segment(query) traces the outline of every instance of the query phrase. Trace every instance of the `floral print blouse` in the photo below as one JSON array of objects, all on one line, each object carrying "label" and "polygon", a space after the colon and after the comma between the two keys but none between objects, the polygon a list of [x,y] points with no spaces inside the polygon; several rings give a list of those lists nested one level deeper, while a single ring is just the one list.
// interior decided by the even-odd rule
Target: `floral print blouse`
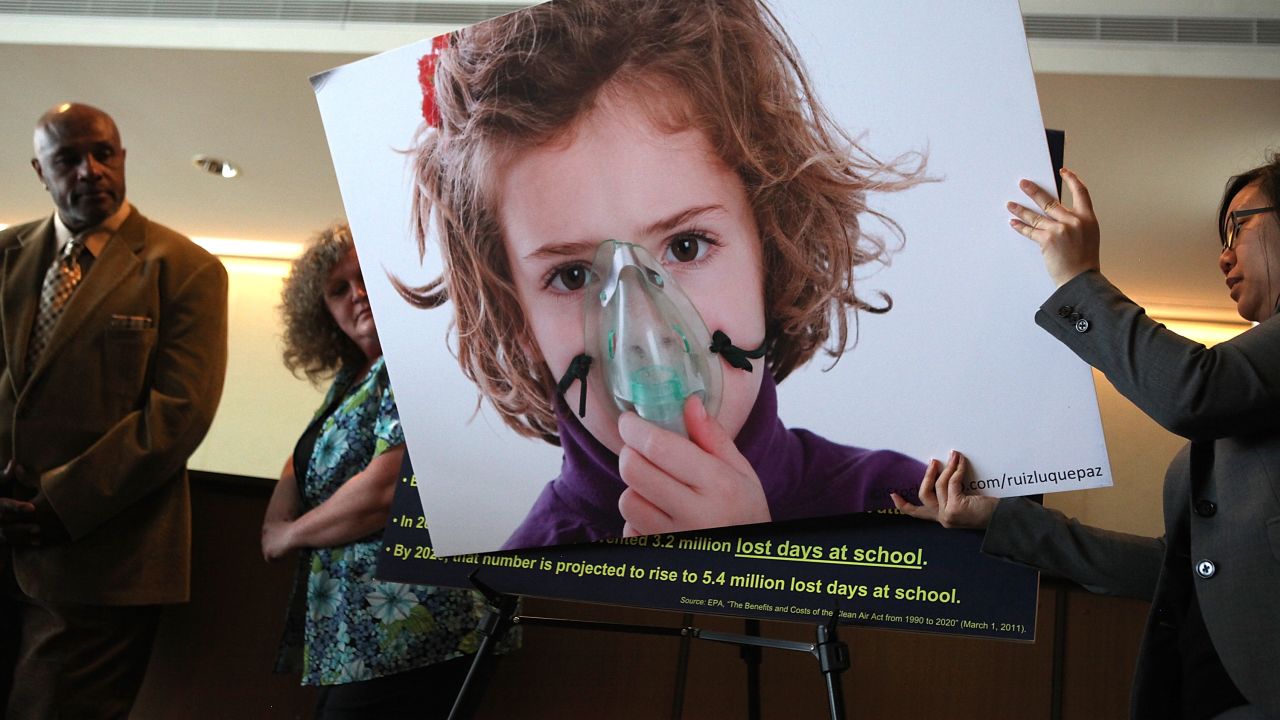
[{"label": "floral print blouse", "polygon": [[[394,674],[474,652],[479,643],[474,631],[484,607],[483,597],[469,591],[377,581],[374,575],[382,531],[346,545],[303,551],[301,572],[305,573],[305,611],[297,606],[290,616],[280,664],[281,669],[291,669],[288,655],[296,658],[297,640],[302,639],[302,683],[308,685],[344,684]],[[378,455],[405,442],[384,363],[380,357],[359,382],[345,369],[339,372],[315,421],[321,422],[310,459],[300,483],[304,512],[320,504]],[[332,406],[332,412],[321,420],[321,415]]]}]

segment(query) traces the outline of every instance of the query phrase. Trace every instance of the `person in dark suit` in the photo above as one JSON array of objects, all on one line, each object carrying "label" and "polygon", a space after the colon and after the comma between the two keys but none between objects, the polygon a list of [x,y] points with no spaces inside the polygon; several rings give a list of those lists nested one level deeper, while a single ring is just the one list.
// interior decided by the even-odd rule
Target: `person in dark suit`
[{"label": "person in dark suit", "polygon": [[190,514],[186,462],[206,433],[221,395],[226,362],[227,276],[221,262],[185,237],[142,216],[125,198],[125,153],[115,122],[104,111],[82,104],[63,104],[42,115],[36,127],[34,169],[54,200],[55,214],[0,231],[0,326],[4,345],[0,358],[0,608],[0,706],[7,706],[5,718],[126,718],[142,680],[162,606],[188,600],[190,579]]},{"label": "person in dark suit", "polygon": [[945,467],[931,462],[920,488],[921,507],[895,499],[902,512],[953,526],[986,528],[983,551],[1076,581],[1092,591],[1151,600],[1152,605],[1132,689],[1131,716],[1138,719],[1215,718],[1238,720],[1280,717],[1280,685],[1273,679],[1280,660],[1280,409],[1280,219],[1277,215],[1280,154],[1269,163],[1230,179],[1218,213],[1221,248],[1218,265],[1240,316],[1258,324],[1238,337],[1210,348],[1166,330],[1107,281],[1099,270],[1099,232],[1087,189],[1074,173],[1062,171],[1076,201],[1069,209],[1028,180],[1021,185],[1038,209],[1010,202],[1013,228],[1040,244],[1047,268],[1059,287],[1036,314],[1036,322],[1106,375],[1117,389],[1159,423],[1190,441],[1174,458],[1164,478],[1164,537],[1145,538],[1092,528],[1020,497],[997,500],[964,494],[965,459],[954,452]]}]

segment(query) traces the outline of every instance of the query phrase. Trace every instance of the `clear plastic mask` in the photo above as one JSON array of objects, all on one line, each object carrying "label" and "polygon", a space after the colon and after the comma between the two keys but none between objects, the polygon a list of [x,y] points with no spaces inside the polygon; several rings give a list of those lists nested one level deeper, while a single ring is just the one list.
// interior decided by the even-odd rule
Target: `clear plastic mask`
[{"label": "clear plastic mask", "polygon": [[683,419],[683,405],[689,396],[697,394],[712,417],[718,412],[722,388],[721,363],[710,354],[711,335],[696,309],[661,265],[641,246],[608,239],[598,247],[585,293],[585,352],[596,360],[588,382],[594,392],[610,397],[615,416],[631,410],[646,420],[687,437]]}]

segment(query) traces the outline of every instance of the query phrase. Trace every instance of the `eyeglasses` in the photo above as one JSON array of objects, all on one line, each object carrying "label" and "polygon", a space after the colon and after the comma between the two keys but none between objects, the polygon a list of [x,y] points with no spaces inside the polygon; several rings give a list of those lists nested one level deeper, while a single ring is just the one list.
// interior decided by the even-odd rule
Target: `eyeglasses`
[{"label": "eyeglasses", "polygon": [[1223,250],[1229,250],[1233,249],[1236,237],[1243,219],[1255,215],[1278,210],[1276,206],[1257,208],[1244,210],[1232,211],[1227,216],[1225,233],[1222,237]]}]

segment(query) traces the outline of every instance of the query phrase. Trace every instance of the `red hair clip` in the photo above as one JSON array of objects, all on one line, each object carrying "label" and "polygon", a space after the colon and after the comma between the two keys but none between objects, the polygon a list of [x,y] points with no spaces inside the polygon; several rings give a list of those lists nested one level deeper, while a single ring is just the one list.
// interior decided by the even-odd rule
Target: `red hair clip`
[{"label": "red hair clip", "polygon": [[441,52],[450,45],[451,33],[433,37],[430,51],[419,59],[418,64],[419,73],[418,78],[419,84],[422,91],[422,106],[421,110],[424,121],[431,127],[438,127],[441,119],[435,96],[434,77],[438,59]]}]

